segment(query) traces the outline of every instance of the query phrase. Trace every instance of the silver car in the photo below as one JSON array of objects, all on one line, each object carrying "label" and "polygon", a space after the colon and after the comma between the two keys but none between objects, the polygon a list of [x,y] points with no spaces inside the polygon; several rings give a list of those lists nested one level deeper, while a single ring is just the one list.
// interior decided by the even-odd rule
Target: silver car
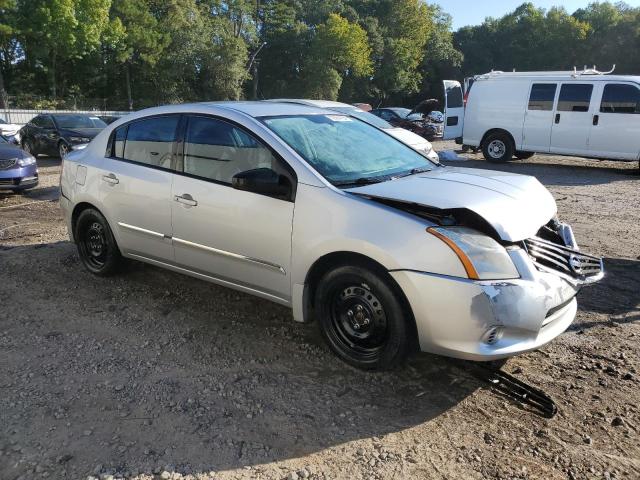
[{"label": "silver car", "polygon": [[66,155],[61,178],[61,204],[70,234],[88,271],[100,276],[115,273],[125,256],[258,296],[290,307],[297,322],[315,321],[331,349],[343,360],[362,369],[392,368],[417,350],[474,360],[495,360],[538,348],[563,332],[576,317],[576,294],[582,285],[603,277],[602,259],[579,252],[570,227],[557,221],[554,198],[535,178],[500,172],[445,167],[432,162],[404,144],[368,124],[347,115],[309,106],[269,102],[232,102],[166,106],[137,112],[110,125],[83,150]]}]

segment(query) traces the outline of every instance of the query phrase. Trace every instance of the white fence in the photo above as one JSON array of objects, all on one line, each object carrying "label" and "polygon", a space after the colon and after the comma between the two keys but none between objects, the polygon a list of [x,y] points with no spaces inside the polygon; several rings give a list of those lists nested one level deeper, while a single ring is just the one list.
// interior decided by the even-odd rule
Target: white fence
[{"label": "white fence", "polygon": [[27,123],[38,114],[45,113],[71,113],[88,114],[96,116],[122,116],[132,112],[126,111],[112,111],[90,110],[34,110],[12,109],[6,109],[4,110],[0,110],[0,115],[6,122],[14,124],[23,125]]}]

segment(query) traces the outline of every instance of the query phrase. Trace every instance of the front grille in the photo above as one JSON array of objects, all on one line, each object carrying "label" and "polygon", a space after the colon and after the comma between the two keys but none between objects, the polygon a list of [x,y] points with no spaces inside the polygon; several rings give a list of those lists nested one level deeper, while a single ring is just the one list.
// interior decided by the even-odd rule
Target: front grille
[{"label": "front grille", "polygon": [[5,185],[3,186],[12,185],[16,185],[16,179],[10,178],[6,179],[8,178],[1,179],[0,177],[0,185]]},{"label": "front grille", "polygon": [[5,170],[13,167],[16,165],[17,161],[16,159],[0,159],[0,170]]},{"label": "front grille", "polygon": [[543,239],[539,237],[533,237],[524,241],[524,245],[527,251],[537,266],[556,271],[576,279],[584,280],[601,274],[603,269],[601,258],[582,253],[578,251]]}]

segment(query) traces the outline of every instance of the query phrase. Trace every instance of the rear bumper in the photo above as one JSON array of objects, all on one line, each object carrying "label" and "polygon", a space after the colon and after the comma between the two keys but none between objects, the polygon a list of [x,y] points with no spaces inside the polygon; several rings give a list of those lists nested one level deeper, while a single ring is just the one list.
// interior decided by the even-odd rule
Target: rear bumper
[{"label": "rear bumper", "polygon": [[486,361],[504,358],[540,348],[565,331],[574,320],[577,309],[576,295],[580,287],[552,273],[541,272],[533,267],[518,279],[502,281],[478,281],[411,271],[397,271],[391,273],[405,293],[412,308],[416,322],[421,350],[428,352],[469,360]]}]

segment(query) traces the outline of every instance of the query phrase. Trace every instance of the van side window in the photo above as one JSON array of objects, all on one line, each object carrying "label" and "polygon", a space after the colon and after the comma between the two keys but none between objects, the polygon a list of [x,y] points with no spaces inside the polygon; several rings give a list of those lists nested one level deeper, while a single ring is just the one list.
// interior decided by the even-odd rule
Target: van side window
[{"label": "van side window", "polygon": [[558,111],[575,112],[588,112],[593,89],[593,84],[563,84],[561,88],[557,109]]},{"label": "van side window", "polygon": [[252,136],[236,126],[221,120],[205,117],[193,116],[189,118],[185,136],[183,169],[184,173],[212,180],[226,184],[231,184],[233,176],[238,173],[259,168],[278,169],[278,162],[269,149]]},{"label": "van side window", "polygon": [[640,90],[635,86],[627,84],[607,84],[604,88],[600,110],[601,113],[611,113],[634,114],[640,113]]},{"label": "van side window", "polygon": [[552,111],[557,87],[557,84],[533,84],[531,90],[528,107],[529,110]]},{"label": "van side window", "polygon": [[173,143],[176,138],[176,132],[179,120],[179,115],[168,115],[170,116],[155,117],[133,122],[128,125],[128,129],[124,145],[123,158],[129,160],[145,164],[169,169],[171,168]]}]

